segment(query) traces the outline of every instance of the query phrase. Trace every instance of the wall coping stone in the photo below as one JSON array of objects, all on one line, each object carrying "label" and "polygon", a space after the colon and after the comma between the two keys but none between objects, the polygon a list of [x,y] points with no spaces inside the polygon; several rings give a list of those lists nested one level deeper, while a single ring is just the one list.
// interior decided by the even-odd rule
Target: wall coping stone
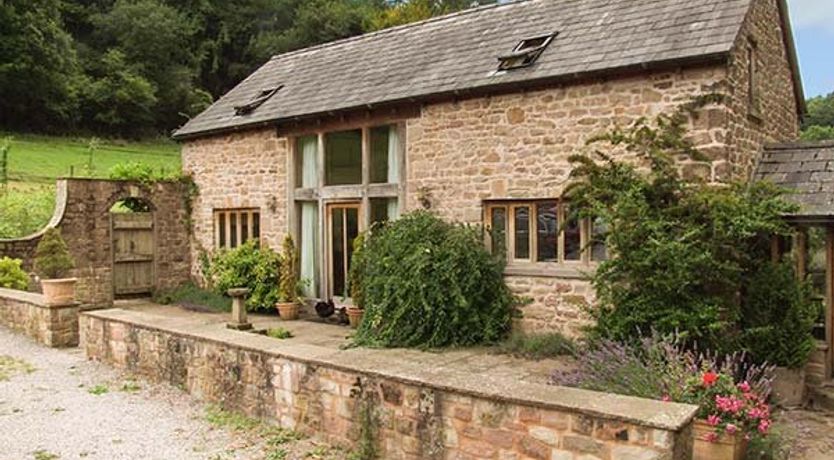
[{"label": "wall coping stone", "polygon": [[580,389],[520,381],[513,376],[494,376],[473,379],[471,373],[457,372],[453,362],[428,369],[423,364],[390,357],[380,350],[357,348],[340,350],[305,344],[276,344],[275,340],[261,335],[230,330],[220,323],[209,324],[172,318],[164,322],[159,321],[159,317],[141,312],[115,308],[111,309],[82,312],[83,316],[206,341],[312,365],[326,366],[340,371],[355,372],[415,385],[508,403],[569,412],[676,432],[686,427],[694,418],[698,409],[695,405],[666,402]]},{"label": "wall coping stone", "polygon": [[41,308],[50,309],[76,308],[80,306],[79,302],[74,302],[58,305],[51,305],[46,303],[43,295],[39,293],[3,288],[0,288],[0,299],[9,300],[25,303]]}]

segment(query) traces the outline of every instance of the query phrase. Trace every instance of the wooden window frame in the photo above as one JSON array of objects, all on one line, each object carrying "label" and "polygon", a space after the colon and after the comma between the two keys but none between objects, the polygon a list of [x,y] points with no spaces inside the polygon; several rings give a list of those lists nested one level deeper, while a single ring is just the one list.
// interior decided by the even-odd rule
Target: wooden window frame
[{"label": "wooden window frame", "polygon": [[[318,218],[319,226],[317,247],[325,249],[316,254],[318,272],[321,276],[317,289],[319,298],[327,298],[331,290],[329,275],[330,271],[327,258],[328,239],[327,230],[327,211],[330,204],[358,201],[361,203],[360,214],[360,231],[367,229],[371,224],[370,199],[374,198],[397,199],[400,213],[406,208],[406,198],[407,182],[406,163],[407,130],[406,121],[408,115],[395,118],[382,117],[352,122],[337,122],[325,126],[302,130],[286,134],[290,148],[287,158],[287,180],[288,192],[287,201],[289,212],[288,221],[290,234],[299,242],[300,231],[299,204],[303,202],[317,202],[319,212]],[[362,184],[338,185],[325,185],[325,136],[329,133],[349,130],[362,130]],[[371,129],[383,126],[396,126],[399,136],[397,183],[371,183]],[[311,136],[317,137],[317,187],[307,188],[299,187],[302,163],[299,140]]]},{"label": "wooden window frame", "polygon": [[[600,261],[592,260],[592,221],[588,218],[580,218],[580,258],[576,260],[567,260],[565,250],[565,232],[564,223],[566,223],[568,202],[563,199],[532,199],[530,200],[513,200],[489,201],[485,203],[483,221],[485,230],[485,242],[490,251],[494,250],[494,244],[492,230],[493,216],[496,209],[503,209],[505,213],[505,223],[506,231],[504,244],[508,269],[530,267],[540,268],[544,267],[577,269],[582,268],[595,267]],[[538,262],[538,212],[537,205],[543,202],[556,202],[559,225],[557,240],[557,262]],[[515,258],[515,209],[526,207],[530,209],[530,231],[529,237],[530,257],[523,259]]]},{"label": "wooden window frame", "polygon": [[[260,209],[256,208],[223,208],[223,209],[213,209],[214,245],[216,249],[232,249],[241,245],[247,241],[254,240],[260,242],[261,238],[260,233],[261,226],[260,221]],[[236,243],[233,247],[231,244],[231,218],[233,214],[235,217],[235,227]],[[247,237],[246,241],[240,241],[242,233],[242,221],[241,216],[246,215],[246,219],[247,223],[246,230]],[[219,222],[221,214],[224,218],[224,232],[225,242],[220,240]],[[255,235],[254,215],[257,215],[259,223],[258,228],[258,234]]]}]

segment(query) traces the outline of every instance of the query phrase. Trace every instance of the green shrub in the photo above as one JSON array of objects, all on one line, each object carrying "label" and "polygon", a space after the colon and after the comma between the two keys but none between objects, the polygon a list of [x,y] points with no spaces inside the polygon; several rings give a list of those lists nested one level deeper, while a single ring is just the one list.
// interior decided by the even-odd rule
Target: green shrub
[{"label": "green shrub", "polygon": [[283,241],[282,250],[280,257],[280,267],[278,291],[278,302],[285,303],[289,303],[296,302],[301,296],[299,278],[299,255],[291,236],[287,235]]},{"label": "green shrub", "polygon": [[273,338],[279,339],[283,339],[292,338],[293,336],[292,332],[282,327],[278,327],[276,328],[271,328],[266,331],[266,335]]},{"label": "green shrub", "polygon": [[[601,263],[593,278],[598,301],[589,311],[596,323],[591,335],[619,340],[633,340],[654,330],[664,334],[679,332],[689,342],[696,342],[703,348],[727,352],[737,348],[740,312],[738,295],[749,282],[749,275],[770,258],[770,243],[772,235],[788,235],[792,231],[781,216],[796,209],[784,200],[782,191],[763,183],[743,184],[721,187],[684,181],[679,172],[677,158],[701,159],[700,155],[686,136],[685,125],[698,106],[714,101],[714,97],[704,97],[683,106],[672,115],[661,115],[653,122],[640,120],[627,129],[616,129],[593,140],[609,143],[612,154],[598,153],[599,161],[583,156],[571,157],[576,166],[571,175],[577,180],[567,193],[581,217],[601,217],[608,225],[606,243],[615,257]],[[613,154],[624,149],[651,167],[647,170],[637,168],[631,163],[614,161]]]},{"label": "green shrub", "polygon": [[353,252],[351,258],[351,263],[349,277],[349,292],[354,305],[358,308],[364,308],[365,302],[363,288],[363,275],[366,269],[366,259],[364,255],[365,237],[365,233],[361,233],[353,240]]},{"label": "green shrub", "polygon": [[272,309],[278,300],[278,276],[280,268],[280,256],[266,245],[260,245],[256,242],[250,241],[231,250],[225,249],[219,251],[211,257],[209,265],[209,281],[216,294],[225,295],[229,289],[241,287],[250,288],[249,296],[247,300],[247,309],[251,311],[264,311]]},{"label": "green shrub", "polygon": [[153,298],[154,302],[162,304],[188,304],[205,307],[208,309],[223,312],[231,311],[231,299],[225,295],[204,289],[190,282],[171,290],[155,293]]},{"label": "green shrub", "polygon": [[573,355],[576,350],[576,344],[569,338],[557,332],[549,333],[530,333],[514,332],[504,341],[497,345],[496,351],[501,354],[507,354],[528,359],[538,360],[568,355]]},{"label": "green shrub", "polygon": [[110,169],[109,174],[109,179],[135,181],[143,183],[151,183],[163,180],[172,180],[177,178],[177,171],[166,172],[165,170],[156,170],[150,165],[142,162],[134,161],[117,164]]},{"label": "green shrub", "polygon": [[363,290],[365,317],[355,337],[356,344],[391,347],[432,347],[457,346],[498,342],[509,332],[513,307],[513,298],[503,279],[503,263],[485,250],[481,231],[477,228],[448,223],[425,211],[417,211],[377,229],[369,235],[362,250],[364,259]]},{"label": "green shrub", "polygon": [[0,260],[0,287],[4,288],[20,290],[26,290],[29,282],[29,276],[21,267],[22,261],[18,259],[14,259],[7,257],[2,257]]},{"label": "green shrub", "polygon": [[69,252],[66,244],[61,235],[60,230],[54,227],[46,230],[38,244],[35,252],[34,267],[36,272],[44,279],[56,279],[64,277],[74,266],[74,261]]},{"label": "green shrub", "polygon": [[764,263],[757,271],[752,274],[743,296],[741,322],[742,331],[741,345],[756,361],[796,369],[804,367],[815,347],[815,341],[811,332],[818,314],[819,306],[812,298],[812,288],[806,283],[798,283],[792,266],[787,263]]}]

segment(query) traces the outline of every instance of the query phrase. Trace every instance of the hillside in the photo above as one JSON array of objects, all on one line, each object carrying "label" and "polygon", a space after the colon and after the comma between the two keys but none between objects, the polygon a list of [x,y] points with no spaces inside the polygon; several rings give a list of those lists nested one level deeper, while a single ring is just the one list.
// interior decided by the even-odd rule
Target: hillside
[{"label": "hillside", "polygon": [[0,146],[9,141],[7,173],[8,183],[5,192],[0,191],[0,238],[24,236],[41,228],[51,217],[54,204],[54,185],[57,177],[92,177],[107,178],[113,166],[130,162],[144,163],[159,171],[170,173],[180,170],[180,148],[178,144],[165,140],[135,142],[111,140],[104,140],[3,133],[0,137]]}]

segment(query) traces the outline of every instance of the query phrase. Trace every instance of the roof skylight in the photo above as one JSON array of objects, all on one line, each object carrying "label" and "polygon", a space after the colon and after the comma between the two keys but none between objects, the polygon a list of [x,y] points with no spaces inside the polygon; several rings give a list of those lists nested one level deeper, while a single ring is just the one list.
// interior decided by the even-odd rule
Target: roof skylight
[{"label": "roof skylight", "polygon": [[524,39],[517,44],[510,54],[499,56],[499,71],[526,67],[532,65],[550,43],[559,33],[556,32],[548,34]]},{"label": "roof skylight", "polygon": [[250,101],[245,104],[237,106],[234,106],[235,114],[239,116],[242,115],[246,115],[252,112],[269,99],[283,87],[283,85],[276,86],[264,89],[257,93]]}]

